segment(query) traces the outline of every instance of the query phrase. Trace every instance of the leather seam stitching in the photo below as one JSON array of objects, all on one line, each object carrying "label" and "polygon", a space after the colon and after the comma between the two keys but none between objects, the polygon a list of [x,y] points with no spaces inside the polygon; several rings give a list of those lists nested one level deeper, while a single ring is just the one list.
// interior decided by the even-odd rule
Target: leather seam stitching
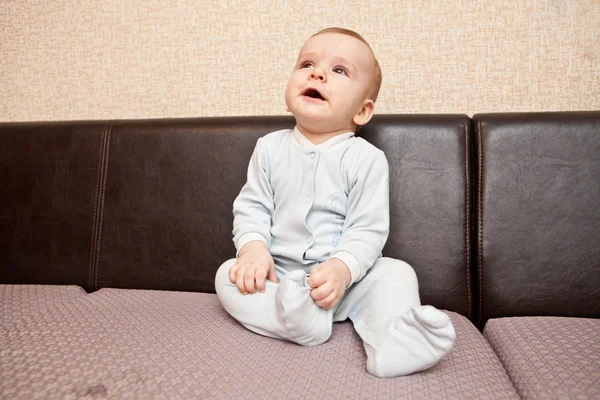
[{"label": "leather seam stitching", "polygon": [[469,319],[472,319],[471,300],[472,297],[471,290],[470,261],[470,225],[469,221],[471,216],[470,209],[470,194],[471,196],[469,177],[469,159],[468,144],[469,146],[467,126],[465,123],[463,126],[465,153],[465,184],[465,230],[466,252],[466,262],[467,284],[468,315]]},{"label": "leather seam stitching", "polygon": [[107,133],[106,144],[104,149],[103,168],[102,186],[101,197],[99,207],[98,235],[97,238],[96,250],[94,286],[97,291],[98,288],[98,279],[99,269],[100,251],[101,241],[103,222],[104,210],[105,192],[108,173],[108,169],[109,151],[112,128],[114,126],[109,125],[107,129]]},{"label": "leather seam stitching", "polygon": [[483,146],[482,142],[483,140],[482,123],[479,119],[477,132],[478,140],[478,209],[477,213],[478,225],[478,248],[479,290],[479,326],[481,326],[483,322],[482,318],[483,312],[482,302],[483,292],[483,243],[482,202],[483,157]]},{"label": "leather seam stitching", "polygon": [[100,140],[100,145],[97,168],[97,178],[95,194],[94,201],[94,208],[92,218],[92,231],[90,247],[90,251],[88,269],[88,286],[91,291],[92,289],[93,267],[95,260],[94,261],[95,247],[96,234],[97,220],[97,215],[99,196],[101,174],[103,159],[102,161],[103,156],[104,140],[106,132],[107,127],[106,125],[103,129]]}]

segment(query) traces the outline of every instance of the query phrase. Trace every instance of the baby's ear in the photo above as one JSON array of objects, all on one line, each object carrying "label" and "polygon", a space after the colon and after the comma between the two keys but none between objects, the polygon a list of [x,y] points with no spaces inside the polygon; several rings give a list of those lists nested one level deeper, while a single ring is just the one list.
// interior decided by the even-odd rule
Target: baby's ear
[{"label": "baby's ear", "polygon": [[364,125],[369,122],[373,115],[375,106],[373,99],[366,99],[362,107],[359,111],[353,118],[353,122],[357,125],[360,126]]}]

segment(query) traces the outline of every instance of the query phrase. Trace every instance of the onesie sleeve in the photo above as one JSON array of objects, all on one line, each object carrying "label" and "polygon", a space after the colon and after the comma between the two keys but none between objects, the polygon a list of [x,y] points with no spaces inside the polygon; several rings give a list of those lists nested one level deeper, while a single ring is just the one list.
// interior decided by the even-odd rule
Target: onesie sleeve
[{"label": "onesie sleeve", "polygon": [[338,258],[346,263],[351,272],[352,280],[351,284],[362,279],[380,256],[389,234],[389,167],[384,152],[378,151],[377,155],[364,161],[359,168],[354,184],[349,193],[347,207],[347,213],[339,243],[331,258]]},{"label": "onesie sleeve", "polygon": [[274,208],[273,192],[269,180],[270,170],[268,155],[261,137],[257,142],[248,167],[247,176],[247,180],[233,204],[233,213],[234,219],[233,228],[234,242],[237,252],[246,244],[251,241],[258,240],[265,242],[270,247],[271,236],[270,234],[271,222],[271,218]]}]

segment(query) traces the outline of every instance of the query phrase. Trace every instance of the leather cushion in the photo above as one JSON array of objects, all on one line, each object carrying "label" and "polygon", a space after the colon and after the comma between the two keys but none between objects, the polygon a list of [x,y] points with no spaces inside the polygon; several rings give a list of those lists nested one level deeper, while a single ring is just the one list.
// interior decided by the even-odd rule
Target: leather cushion
[{"label": "leather cushion", "polygon": [[482,323],[489,318],[509,316],[563,316],[600,317],[600,151],[600,112],[565,112],[561,113],[486,114],[476,115],[478,180],[477,199],[476,203],[478,223],[477,235],[481,312]]}]

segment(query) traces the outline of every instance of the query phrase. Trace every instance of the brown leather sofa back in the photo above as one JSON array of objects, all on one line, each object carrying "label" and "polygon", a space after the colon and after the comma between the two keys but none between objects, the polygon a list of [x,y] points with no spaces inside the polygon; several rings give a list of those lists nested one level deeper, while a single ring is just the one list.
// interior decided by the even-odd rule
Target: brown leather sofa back
[{"label": "brown leather sofa back", "polygon": [[[0,139],[9,145],[0,152],[0,179],[6,183],[0,201],[3,206],[0,254],[3,260],[0,275],[1,283],[41,283],[78,284],[90,291],[103,287],[135,288],[214,292],[214,274],[221,263],[235,254],[232,242],[232,202],[244,183],[247,165],[257,138],[272,131],[294,126],[291,117],[239,117],[79,123],[0,124]],[[403,116],[378,116],[359,133],[386,152],[391,169],[391,234],[383,255],[402,259],[413,265],[419,277],[423,302],[472,316],[470,243],[471,149],[471,121],[465,115],[437,115]]]},{"label": "brown leather sofa back", "polygon": [[566,112],[560,113],[475,114],[477,181],[475,209],[477,220],[477,254],[479,273],[479,298],[480,322],[484,323],[488,318],[531,315],[547,315],[589,317],[600,317],[600,112]]},{"label": "brown leather sofa back", "polygon": [[99,189],[98,184],[98,160],[106,124],[101,121],[84,122],[0,124],[0,283],[15,284],[19,283],[38,284],[75,284],[89,290],[90,245],[92,241],[94,216]]}]

